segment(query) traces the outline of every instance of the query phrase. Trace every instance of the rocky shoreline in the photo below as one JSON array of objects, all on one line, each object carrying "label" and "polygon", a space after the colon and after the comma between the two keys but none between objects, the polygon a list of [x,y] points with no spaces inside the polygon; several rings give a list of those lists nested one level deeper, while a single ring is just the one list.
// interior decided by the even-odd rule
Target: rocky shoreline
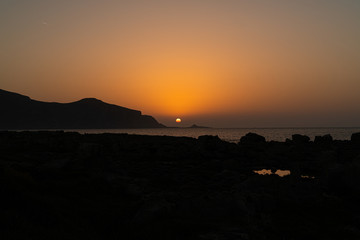
[{"label": "rocky shoreline", "polygon": [[[5,132],[0,132],[0,143],[1,239],[202,239],[206,240],[261,239],[360,239],[360,133],[354,133],[349,141],[333,140],[330,135],[320,136],[311,141],[307,136],[296,135],[284,142],[266,142],[264,137],[250,133],[240,139],[238,144],[222,141],[216,136],[202,136],[197,139],[185,137],[147,136],[120,134],[83,134],[67,132]],[[259,175],[253,171],[267,169],[272,173],[281,170],[289,171],[289,175],[281,177],[276,174]]]}]

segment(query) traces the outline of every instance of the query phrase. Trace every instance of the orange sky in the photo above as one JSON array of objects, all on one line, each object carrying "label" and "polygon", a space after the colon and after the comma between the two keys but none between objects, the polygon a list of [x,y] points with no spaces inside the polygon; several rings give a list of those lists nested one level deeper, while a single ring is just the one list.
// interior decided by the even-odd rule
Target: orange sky
[{"label": "orange sky", "polygon": [[360,4],[356,1],[292,1],[233,1],[229,0],[219,1],[208,0],[180,1],[26,1],[1,1],[0,6],[0,34],[1,38],[0,73],[0,88],[30,96],[35,100],[68,102],[87,97],[95,97],[107,102],[139,110],[154,117],[166,125],[175,125],[175,117],[181,117],[184,125],[199,124],[223,127],[306,126],[355,126],[360,120],[360,44]]}]

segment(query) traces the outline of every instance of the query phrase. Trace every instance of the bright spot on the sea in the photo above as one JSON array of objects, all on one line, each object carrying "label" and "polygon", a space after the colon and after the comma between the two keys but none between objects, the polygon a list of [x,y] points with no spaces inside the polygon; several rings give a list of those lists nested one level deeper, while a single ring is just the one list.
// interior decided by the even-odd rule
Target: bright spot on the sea
[{"label": "bright spot on the sea", "polygon": [[181,123],[182,120],[179,118],[177,118],[176,121],[177,123]]}]

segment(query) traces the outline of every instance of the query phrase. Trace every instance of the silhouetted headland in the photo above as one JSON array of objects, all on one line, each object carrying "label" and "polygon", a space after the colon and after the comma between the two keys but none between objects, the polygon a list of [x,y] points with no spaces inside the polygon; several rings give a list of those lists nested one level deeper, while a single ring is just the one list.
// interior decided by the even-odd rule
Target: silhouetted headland
[{"label": "silhouetted headland", "polygon": [[266,141],[264,137],[251,133],[241,138],[237,144],[223,141],[218,136],[201,136],[197,139],[186,137],[146,136],[122,134],[84,134],[58,131],[54,132],[0,132],[0,204],[1,208],[0,223],[2,239],[106,239],[207,240],[220,239],[224,240],[259,239],[360,239],[360,133],[353,134],[350,141],[333,140],[330,135],[318,136],[311,142],[308,136],[296,135],[284,142]]},{"label": "silhouetted headland", "polygon": [[128,128],[160,128],[165,126],[159,123],[152,116],[142,115],[140,111],[130,109],[111,104],[106,103],[94,98],[88,98],[78,101],[70,103],[66,103],[44,102],[33,100],[26,96],[2,90],[0,90],[0,129],[105,129]]}]

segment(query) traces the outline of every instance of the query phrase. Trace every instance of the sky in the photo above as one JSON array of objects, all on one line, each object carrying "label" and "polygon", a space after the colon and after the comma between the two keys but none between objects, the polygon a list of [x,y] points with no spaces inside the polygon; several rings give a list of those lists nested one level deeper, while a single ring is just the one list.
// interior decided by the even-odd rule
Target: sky
[{"label": "sky", "polygon": [[38,100],[52,102],[71,102],[87,97],[94,97],[110,103],[138,110],[145,114],[154,116],[159,122],[169,126],[180,126],[174,121],[178,116],[183,120],[180,127],[194,124],[216,127],[303,127],[360,126],[360,0],[350,0],[184,0],[180,1],[170,0],[98,0],[0,0],[0,89],[16,92]]}]

